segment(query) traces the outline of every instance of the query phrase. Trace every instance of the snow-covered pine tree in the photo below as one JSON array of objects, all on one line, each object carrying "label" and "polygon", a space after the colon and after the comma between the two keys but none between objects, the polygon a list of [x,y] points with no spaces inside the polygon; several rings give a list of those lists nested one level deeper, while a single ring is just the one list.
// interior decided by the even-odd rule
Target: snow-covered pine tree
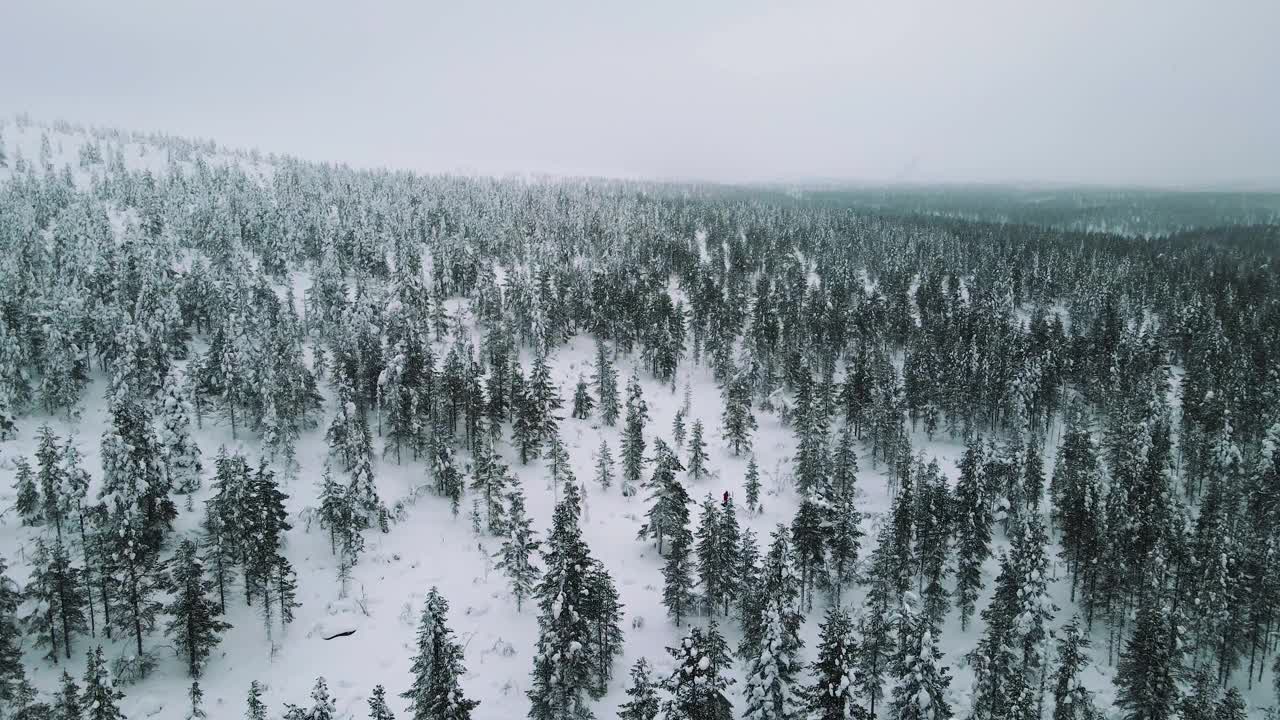
[{"label": "snow-covered pine tree", "polygon": [[25,672],[22,655],[22,636],[17,615],[19,605],[22,599],[17,586],[7,574],[7,566],[4,558],[0,556],[0,706],[6,706],[15,701],[19,690],[26,682]]},{"label": "snow-covered pine tree", "polygon": [[725,674],[731,665],[726,644],[713,620],[706,630],[694,625],[678,646],[666,648],[674,661],[673,673],[662,683],[669,697],[663,704],[662,717],[668,720],[732,720],[732,705],[727,696],[728,687],[735,682]]},{"label": "snow-covered pine tree", "polygon": [[847,612],[837,606],[829,608],[821,626],[817,657],[809,667],[811,681],[802,691],[803,706],[802,713],[807,720],[848,720],[862,717],[864,710],[858,702],[856,676],[858,670],[855,660],[857,649],[851,619]]},{"label": "snow-covered pine tree", "polygon": [[687,471],[692,480],[696,482],[700,481],[707,471],[707,464],[709,457],[705,450],[706,446],[703,436],[703,422],[699,419],[693,423],[689,444]]},{"label": "snow-covered pine tree", "polygon": [[689,520],[688,506],[691,501],[683,485],[679,482],[678,473],[684,469],[670,447],[660,438],[656,438],[654,448],[654,472],[647,485],[650,490],[650,507],[646,514],[646,521],[641,527],[636,538],[642,540],[651,538],[656,541],[659,555],[664,553],[664,542],[667,537],[675,534],[679,528],[686,527]]},{"label": "snow-covered pine tree", "polygon": [[186,662],[188,673],[193,678],[198,678],[211,651],[220,641],[220,634],[231,626],[220,619],[221,609],[210,597],[215,583],[206,578],[203,562],[199,556],[195,543],[185,538],[179,545],[170,563],[171,570],[169,588],[174,595],[164,611],[171,616],[164,632],[174,644],[177,651]]},{"label": "snow-covered pine tree", "polygon": [[595,401],[590,394],[588,385],[584,377],[580,375],[576,384],[571,415],[575,419],[585,420],[589,418],[594,407]]},{"label": "snow-covered pine tree", "polygon": [[203,710],[203,691],[197,681],[193,681],[188,692],[188,696],[190,703],[190,709],[187,716],[187,720],[201,720],[207,717],[207,713]]},{"label": "snow-covered pine tree", "polygon": [[37,434],[38,444],[35,455],[37,462],[37,479],[40,489],[41,516],[46,525],[53,525],[58,542],[62,541],[62,529],[65,513],[65,506],[59,499],[64,490],[66,475],[61,463],[61,453],[58,446],[59,439],[48,425],[42,425]]},{"label": "snow-covered pine tree", "polygon": [[839,607],[844,587],[856,579],[857,562],[863,534],[861,527],[862,515],[857,506],[857,488],[856,484],[858,468],[853,436],[851,427],[846,424],[840,433],[834,456],[830,482],[823,496],[829,526],[826,533],[827,553],[827,577],[835,606]]},{"label": "snow-covered pine tree", "polygon": [[552,527],[543,550],[544,573],[536,592],[539,602],[539,639],[534,659],[532,688],[527,693],[531,703],[529,717],[533,720],[587,720],[594,717],[586,701],[597,685],[590,647],[594,641],[590,620],[582,610],[588,601],[587,590],[592,562],[579,527],[580,501],[576,485],[568,482],[553,514]]},{"label": "snow-covered pine tree", "polygon": [[78,685],[70,674],[64,669],[61,678],[61,685],[55,697],[53,708],[54,717],[58,720],[82,720],[86,709]]},{"label": "snow-covered pine tree", "polygon": [[687,430],[685,420],[686,415],[683,409],[678,409],[673,418],[672,429],[672,439],[674,446],[678,449],[683,448]]},{"label": "snow-covered pine tree", "polygon": [[1093,694],[1085,687],[1081,674],[1090,665],[1088,636],[1080,632],[1079,617],[1074,617],[1061,629],[1057,644],[1057,666],[1052,676],[1054,704],[1052,720],[1093,720],[1099,716],[1093,702]]},{"label": "snow-covered pine tree", "polygon": [[410,701],[409,711],[414,720],[466,720],[479,702],[465,697],[458,681],[465,671],[462,646],[456,641],[448,624],[448,602],[433,585],[428,593],[417,631],[417,650],[412,664],[413,681],[410,689],[400,695]]},{"label": "snow-covered pine tree", "polygon": [[26,458],[20,456],[14,459],[15,471],[15,479],[14,486],[16,497],[14,508],[24,525],[30,526],[39,524],[42,519],[42,505],[35,474]]},{"label": "snow-covered pine tree", "polygon": [[767,598],[761,622],[760,651],[751,661],[744,691],[745,712],[743,717],[747,720],[790,720],[801,716],[801,689],[798,684],[798,674],[801,668],[798,656],[802,643],[798,636],[798,629],[802,617],[792,608],[783,607]]},{"label": "snow-covered pine tree", "polygon": [[723,501],[719,513],[720,526],[716,534],[717,540],[714,550],[716,564],[722,574],[720,581],[722,589],[722,609],[725,616],[729,615],[732,603],[739,597],[743,590],[743,580],[739,572],[739,554],[742,544],[742,537],[736,514],[736,509],[731,495],[727,501]]},{"label": "snow-covered pine tree", "polygon": [[158,439],[164,453],[169,475],[176,492],[189,495],[200,487],[200,474],[202,470],[200,449],[190,432],[190,405],[187,400],[184,381],[176,371],[171,371],[165,378],[158,401],[159,428]]},{"label": "snow-covered pine tree", "polygon": [[630,670],[631,685],[625,690],[628,700],[619,706],[618,716],[619,720],[656,720],[661,708],[660,698],[657,692],[658,686],[653,683],[651,669],[646,658],[640,657]]},{"label": "snow-covered pine tree", "polygon": [[826,549],[829,541],[830,527],[829,517],[825,507],[820,506],[820,501],[809,495],[804,495],[791,526],[791,535],[794,545],[795,564],[800,576],[800,605],[808,610],[812,610],[812,600],[815,588],[827,586],[827,579],[823,576],[826,565]]},{"label": "snow-covered pine tree", "polygon": [[487,531],[495,536],[505,534],[507,521],[505,501],[508,488],[515,484],[515,479],[510,475],[509,470],[489,444],[489,439],[482,434],[476,440],[473,455],[473,479],[471,485],[472,489],[478,491],[484,507],[485,522]]},{"label": "snow-covered pine tree", "polygon": [[893,676],[897,679],[890,708],[890,716],[896,720],[948,720],[953,714],[946,696],[951,679],[947,667],[938,665],[943,656],[936,645],[934,630],[923,613],[912,607],[912,602],[920,602],[909,592],[904,599],[896,620],[899,649],[893,665]]},{"label": "snow-covered pine tree", "polygon": [[1137,720],[1165,720],[1174,717],[1180,694],[1178,678],[1182,670],[1183,641],[1178,626],[1178,618],[1164,601],[1155,587],[1150,587],[1137,602],[1137,617],[1134,629],[1121,655],[1113,681],[1117,689],[1116,704],[1125,713],[1125,717]]},{"label": "snow-covered pine tree", "polygon": [[125,716],[121,711],[118,704],[124,694],[116,690],[104,658],[102,646],[98,646],[93,650],[89,651],[83,680],[84,684],[82,702],[85,709],[85,720],[125,720]]},{"label": "snow-covered pine tree", "polygon": [[746,507],[749,513],[756,514],[762,510],[759,500],[760,494],[760,479],[758,467],[754,453],[749,458],[744,484],[746,503]]},{"label": "snow-covered pine tree", "polygon": [[374,688],[368,701],[369,707],[369,720],[395,720],[394,715],[387,704],[385,687],[381,684],[377,684]]},{"label": "snow-covered pine tree", "polygon": [[738,372],[722,386],[723,409],[722,420],[723,434],[734,455],[738,456],[744,451],[751,450],[751,434],[757,427],[755,418],[751,410],[751,389],[750,380],[745,372]]},{"label": "snow-covered pine tree", "polygon": [[262,689],[262,685],[256,680],[252,680],[247,694],[246,705],[246,711],[244,716],[244,720],[266,720],[266,705],[261,701]]},{"label": "snow-covered pine tree", "polygon": [[634,369],[626,388],[626,414],[624,428],[622,435],[622,494],[628,497],[634,495],[641,481],[646,443],[644,436],[644,428],[648,418],[648,411],[639,382],[638,376]]},{"label": "snow-covered pine tree", "polygon": [[531,528],[532,520],[526,513],[524,493],[519,485],[515,485],[508,495],[509,503],[507,530],[509,534],[504,540],[498,555],[499,561],[496,566],[503,571],[507,578],[512,594],[516,599],[518,613],[522,608],[523,600],[532,594],[539,576],[538,570],[531,562],[533,554],[541,545],[536,539],[536,532]]},{"label": "snow-covered pine tree", "polygon": [[596,462],[595,479],[602,489],[607,489],[612,485],[614,474],[614,462],[607,438],[602,438],[600,446],[596,456]]},{"label": "snow-covered pine tree", "polygon": [[86,601],[80,569],[73,566],[64,545],[54,537],[51,546],[38,538],[32,562],[32,573],[27,586],[27,598],[32,604],[32,610],[27,620],[30,632],[35,635],[37,647],[48,645],[49,651],[45,658],[58,662],[59,651],[70,661],[72,650],[72,639],[76,633],[83,633],[88,629],[84,608]]},{"label": "snow-covered pine tree", "polygon": [[[725,571],[733,565],[724,561],[733,560],[732,556],[725,557],[721,554],[725,544],[723,536],[724,524],[720,507],[709,493],[703,501],[696,532],[697,568],[698,582],[701,589],[700,600],[707,615],[713,615],[722,608],[728,608],[728,586],[733,574]],[[733,548],[736,553],[736,540]]]},{"label": "snow-covered pine tree", "polygon": [[990,556],[991,529],[992,519],[989,500],[984,496],[984,482],[980,475],[984,463],[981,437],[971,437],[959,466],[960,474],[955,490],[956,604],[960,612],[962,630],[966,629],[975,609],[975,603],[983,586],[983,565]]},{"label": "snow-covered pine tree", "polygon": [[330,696],[325,678],[321,675],[316,681],[311,692],[311,706],[307,709],[286,702],[286,710],[283,716],[283,720],[337,720],[336,701]]},{"label": "snow-covered pine tree", "polygon": [[609,356],[609,352],[602,339],[596,339],[596,358],[594,368],[594,379],[600,404],[601,416],[607,426],[614,426],[619,416],[619,396],[617,384],[617,372],[613,365]]},{"label": "snow-covered pine tree", "polygon": [[688,524],[688,512],[686,507],[683,522],[676,521],[666,528],[668,544],[663,574],[664,581],[663,602],[677,627],[681,626],[683,619],[694,610],[695,598],[693,589],[694,583],[693,537]]}]

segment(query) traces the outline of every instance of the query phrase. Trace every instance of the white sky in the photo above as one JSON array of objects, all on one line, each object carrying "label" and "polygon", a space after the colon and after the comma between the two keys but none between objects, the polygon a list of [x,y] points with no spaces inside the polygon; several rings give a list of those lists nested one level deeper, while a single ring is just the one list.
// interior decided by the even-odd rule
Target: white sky
[{"label": "white sky", "polygon": [[515,171],[725,180],[1028,181],[1194,186],[1280,183],[1280,3],[1275,0],[896,0],[764,3],[753,0],[442,2],[179,0],[9,0],[0,14],[0,107],[55,118],[213,138],[223,143],[368,166],[498,173]]}]

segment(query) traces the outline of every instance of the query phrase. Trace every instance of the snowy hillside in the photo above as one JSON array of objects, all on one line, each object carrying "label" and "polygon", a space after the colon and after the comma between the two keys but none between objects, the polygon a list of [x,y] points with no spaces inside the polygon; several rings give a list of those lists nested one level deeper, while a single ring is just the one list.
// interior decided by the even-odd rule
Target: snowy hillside
[{"label": "snowy hillside", "polygon": [[[1275,599],[1280,599],[1280,427],[1273,283],[1247,309],[1206,311],[1209,292],[1184,279],[1197,258],[1152,259],[1151,249],[1069,238],[967,235],[959,230],[693,189],[623,183],[533,183],[356,172],[169,139],[6,120],[0,127],[0,509],[0,551],[17,594],[0,616],[22,658],[2,701],[19,708],[18,674],[53,705],[66,669],[83,687],[87,652],[101,644],[108,666],[139,675],[116,683],[125,717],[187,718],[192,677],[171,604],[182,595],[182,540],[197,544],[209,605],[226,607],[198,680],[208,718],[243,718],[251,682],[260,682],[267,717],[285,717],[287,703],[310,709],[316,679],[325,678],[339,718],[366,718],[379,684],[395,717],[408,718],[427,593],[437,587],[465,670],[440,702],[475,718],[562,717],[571,695],[599,719],[620,716],[636,661],[646,658],[666,717],[686,717],[706,689],[679,679],[721,671],[734,718],[824,717],[820,672],[846,677],[847,718],[875,703],[877,717],[1084,717],[1087,704],[1116,718],[1168,700],[1239,692],[1251,717],[1274,704]],[[616,657],[592,639],[538,659],[549,621],[567,633],[601,598],[538,586],[518,604],[503,556],[518,487],[540,549],[530,555],[533,570],[552,571],[553,517],[570,484],[578,488],[581,538],[607,580],[570,561],[563,573],[616,587],[621,638]],[[825,619],[836,600],[849,613],[848,656],[817,670]],[[683,638],[715,623],[733,657],[680,663]],[[1077,616],[1090,660],[1064,676],[1060,641]],[[755,538],[759,564],[743,568],[743,548],[723,537],[725,506]],[[602,417],[601,352],[614,369],[617,422]],[[1148,657],[1177,679],[1129,681]],[[1249,362],[1231,363],[1233,340],[1259,335]],[[643,440],[637,483],[625,477],[636,438]],[[749,466],[758,465],[759,509],[750,510]],[[612,454],[612,484],[599,483],[602,446]],[[296,608],[279,598],[292,568]],[[628,383],[634,376],[647,412],[643,423]],[[276,518],[263,488],[285,493]],[[550,692],[537,683],[539,666],[556,675]],[[584,391],[595,407],[575,418]],[[1134,682],[1157,688],[1134,701]],[[116,616],[107,635],[103,597]],[[69,588],[58,586],[58,551]]]}]

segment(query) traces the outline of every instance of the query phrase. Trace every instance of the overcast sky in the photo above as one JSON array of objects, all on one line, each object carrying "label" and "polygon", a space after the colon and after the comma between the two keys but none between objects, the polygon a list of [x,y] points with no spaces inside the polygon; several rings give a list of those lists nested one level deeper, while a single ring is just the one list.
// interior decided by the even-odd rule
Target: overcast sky
[{"label": "overcast sky", "polygon": [[368,166],[492,173],[518,171],[743,181],[827,178],[873,181],[1029,181],[1198,186],[1246,183],[1280,185],[1280,2],[1273,0],[1042,0],[755,2],[751,0],[436,2],[103,0],[11,0],[0,23],[0,105],[45,119],[55,118],[213,138],[223,143]]}]

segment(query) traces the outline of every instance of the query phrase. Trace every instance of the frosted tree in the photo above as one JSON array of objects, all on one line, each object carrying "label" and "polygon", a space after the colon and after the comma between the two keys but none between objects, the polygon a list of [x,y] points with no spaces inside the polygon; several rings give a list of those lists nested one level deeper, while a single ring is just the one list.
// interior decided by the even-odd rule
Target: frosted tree
[{"label": "frosted tree", "polygon": [[803,690],[803,716],[808,720],[848,720],[859,715],[862,710],[856,694],[857,686],[856,682],[858,669],[855,660],[857,645],[853,636],[852,622],[847,612],[837,606],[828,610],[821,628],[816,660],[809,666],[811,681]]},{"label": "frosted tree", "polygon": [[646,518],[637,535],[637,539],[643,540],[651,538],[656,541],[659,554],[664,554],[666,538],[675,534],[681,528],[687,527],[689,516],[688,506],[691,501],[677,474],[684,469],[670,447],[660,438],[655,440],[654,473],[647,485],[650,490],[649,500],[650,505]]},{"label": "frosted tree", "polygon": [[1057,666],[1053,674],[1054,710],[1052,720],[1092,720],[1099,716],[1093,702],[1093,694],[1085,687],[1081,675],[1091,662],[1087,652],[1089,645],[1088,637],[1080,632],[1079,619],[1074,616],[1062,629],[1057,644]]},{"label": "frosted tree", "polygon": [[231,626],[220,619],[221,609],[210,597],[215,583],[206,577],[203,563],[199,556],[194,541],[183,539],[170,563],[172,568],[170,586],[173,596],[165,611],[171,617],[164,631],[174,644],[177,651],[186,661],[188,673],[193,678],[198,678],[211,651],[220,641],[220,634]]},{"label": "frosted tree", "polygon": [[379,684],[374,687],[371,696],[368,701],[369,707],[369,720],[395,720],[394,715],[387,704],[385,687]]},{"label": "frosted tree", "polygon": [[596,459],[595,479],[602,489],[607,489],[611,486],[614,476],[614,462],[610,448],[607,439],[602,438]]},{"label": "frosted tree", "polygon": [[433,586],[427,596],[417,631],[417,650],[412,663],[413,682],[409,690],[400,695],[410,701],[409,711],[414,720],[465,720],[471,716],[471,712],[479,703],[464,696],[458,680],[465,672],[462,647],[455,639],[447,624],[448,602]]},{"label": "frosted tree", "polygon": [[593,378],[595,383],[600,404],[601,416],[606,425],[613,426],[618,419],[620,410],[617,382],[617,372],[610,359],[608,350],[603,341],[598,339],[596,343],[596,357],[594,374]]},{"label": "frosted tree", "polygon": [[749,512],[754,514],[759,512],[763,509],[760,503],[760,483],[759,470],[754,454],[749,457],[745,480],[745,491],[746,507]]},{"label": "frosted tree", "polygon": [[266,705],[261,701],[262,689],[262,685],[256,680],[251,681],[246,701],[246,711],[244,716],[244,720],[266,720]]},{"label": "frosted tree", "polygon": [[538,570],[532,563],[532,556],[540,546],[531,527],[532,519],[528,517],[525,508],[525,500],[522,489],[518,485],[513,488],[508,497],[510,503],[507,528],[509,533],[503,542],[498,555],[499,560],[497,567],[503,571],[507,578],[511,591],[517,602],[517,611],[521,610],[524,599],[532,594],[539,576]]},{"label": "frosted tree", "polygon": [[709,458],[705,450],[706,446],[703,436],[703,425],[700,419],[694,422],[689,442],[687,470],[690,477],[696,482],[701,480],[707,471],[706,464]]},{"label": "frosted tree", "polygon": [[627,497],[634,495],[641,481],[646,443],[644,436],[644,430],[648,417],[648,411],[639,382],[638,377],[634,370],[626,389],[626,415],[622,438],[622,494]]},{"label": "frosted tree", "polygon": [[20,456],[15,459],[15,479],[14,486],[16,497],[14,508],[24,525],[37,525],[43,520],[41,499],[36,479],[36,475],[26,458]]},{"label": "frosted tree", "polygon": [[934,631],[923,615],[911,605],[918,600],[909,592],[899,610],[896,622],[899,641],[899,649],[892,672],[897,681],[890,706],[890,716],[896,720],[948,720],[953,714],[946,695],[951,679],[948,668],[939,664],[942,657],[934,638]]},{"label": "frosted tree", "polygon": [[588,385],[585,379],[580,376],[577,382],[573,398],[573,404],[571,416],[576,419],[587,420],[590,416],[596,400],[590,394]]},{"label": "frosted tree", "polygon": [[723,385],[722,394],[724,407],[722,417],[723,434],[735,457],[751,448],[751,433],[757,428],[755,418],[751,411],[751,388],[749,379],[745,373],[739,373]]},{"label": "frosted tree", "polygon": [[966,629],[975,609],[975,603],[983,586],[983,565],[991,555],[990,545],[992,519],[989,500],[984,494],[981,473],[983,461],[980,437],[969,442],[960,464],[960,476],[957,482],[955,497],[956,513],[955,524],[956,570],[956,604],[960,612],[962,630]]},{"label": "frosted tree", "polygon": [[325,677],[318,677],[311,692],[311,698],[312,702],[310,708],[306,709],[290,704],[286,704],[286,710],[283,716],[284,720],[337,720],[336,701],[330,696]]},{"label": "frosted tree", "polygon": [[116,690],[105,662],[102,647],[98,647],[89,652],[83,680],[84,684],[82,700],[85,711],[85,720],[126,720],[119,708],[118,704],[124,695]]},{"label": "frosted tree", "polygon": [[732,703],[727,696],[727,690],[734,681],[725,675],[731,665],[725,642],[713,621],[705,631],[699,627],[693,626],[677,647],[666,648],[674,662],[673,672],[662,685],[669,697],[663,704],[662,717],[668,720],[732,720]]},{"label": "frosted tree", "polygon": [[656,720],[661,707],[661,703],[657,688],[652,679],[651,669],[646,659],[641,656],[630,670],[631,685],[626,689],[628,700],[619,706],[618,720]]},{"label": "frosted tree", "polygon": [[158,403],[159,426],[158,439],[164,452],[171,482],[178,493],[189,494],[199,488],[202,467],[200,449],[191,435],[190,424],[190,404],[187,400],[183,381],[176,371],[172,371],[165,377]]}]

